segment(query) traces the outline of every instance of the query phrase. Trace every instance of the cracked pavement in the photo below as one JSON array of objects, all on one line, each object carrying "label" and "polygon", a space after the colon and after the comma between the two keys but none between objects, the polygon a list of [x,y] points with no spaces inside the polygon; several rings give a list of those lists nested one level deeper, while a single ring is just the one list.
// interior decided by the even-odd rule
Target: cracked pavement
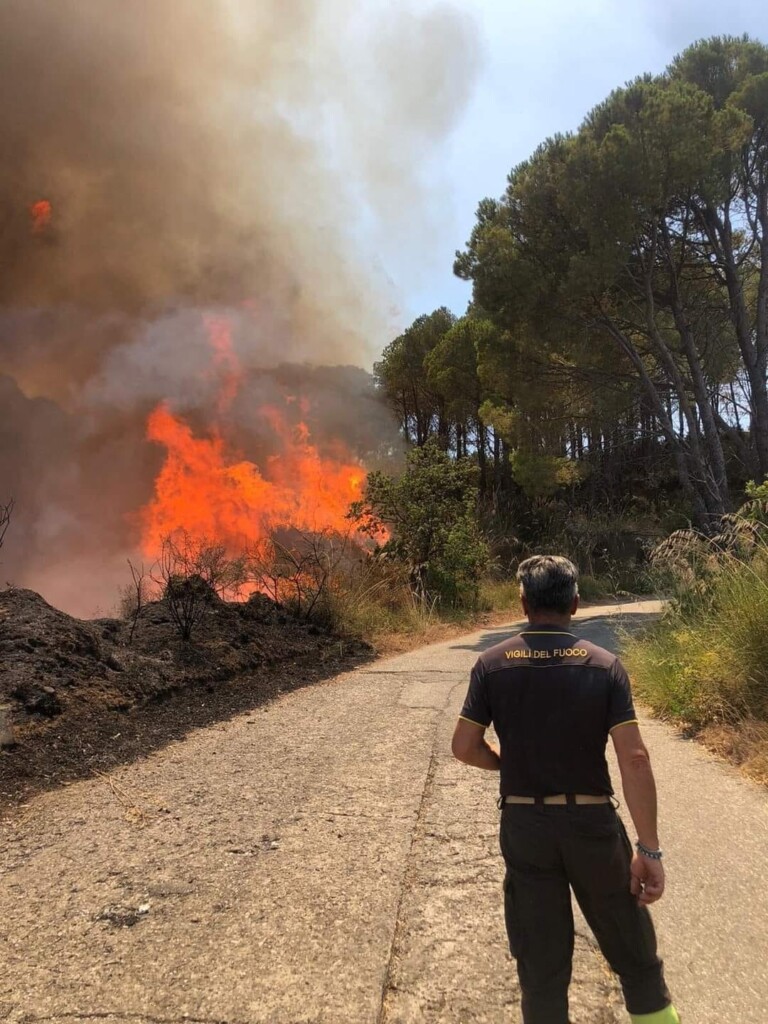
[{"label": "cracked pavement", "polygon": [[[477,652],[504,637],[510,628],[486,630],[363,667],[193,733],[137,762],[32,799],[2,826],[0,866],[0,1021],[189,1024],[497,1024],[519,1020],[517,983],[504,936],[495,776],[459,765],[450,755],[450,738]],[[663,839],[668,853],[669,891],[655,913],[670,986],[686,1021],[708,1024],[735,1018],[746,1024],[763,1024],[768,1017],[768,891],[762,879],[768,830],[768,795],[659,722],[644,723],[659,782]],[[573,1024],[615,1024],[626,1019],[617,988],[582,921],[578,928],[572,991]],[[576,630],[599,643],[610,644],[617,609],[585,609]],[[624,623],[631,626],[658,608],[650,603],[627,606]]]}]

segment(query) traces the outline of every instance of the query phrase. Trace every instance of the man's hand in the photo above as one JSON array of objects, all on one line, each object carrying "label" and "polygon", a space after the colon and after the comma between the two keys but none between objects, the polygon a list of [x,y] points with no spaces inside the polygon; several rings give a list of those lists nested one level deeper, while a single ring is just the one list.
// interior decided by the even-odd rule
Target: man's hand
[{"label": "man's hand", "polygon": [[636,896],[640,905],[648,905],[660,899],[663,894],[665,886],[665,874],[663,864],[659,861],[645,857],[638,853],[634,854],[631,865],[631,882],[630,886],[632,894]]}]

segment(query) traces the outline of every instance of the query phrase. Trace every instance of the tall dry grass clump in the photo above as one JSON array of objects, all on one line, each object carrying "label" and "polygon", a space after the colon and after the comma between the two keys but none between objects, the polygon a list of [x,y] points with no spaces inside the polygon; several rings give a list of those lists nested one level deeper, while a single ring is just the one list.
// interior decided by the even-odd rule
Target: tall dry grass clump
[{"label": "tall dry grass clump", "polygon": [[332,630],[342,636],[372,640],[391,634],[423,634],[438,617],[435,602],[414,590],[406,567],[396,561],[362,547],[350,533],[342,535],[332,531],[305,533],[293,530],[280,539],[275,538],[247,557],[252,581],[264,593],[297,616]]},{"label": "tall dry grass clump", "polygon": [[407,572],[400,566],[368,556],[350,559],[338,565],[317,610],[317,616],[323,623],[341,634],[375,641],[379,637],[393,633],[420,634],[425,632],[437,617],[435,603],[418,596],[409,584]]},{"label": "tall dry grass clump", "polygon": [[339,564],[316,610],[315,618],[342,635],[363,638],[378,646],[383,641],[387,647],[396,636],[426,642],[435,638],[442,628],[466,625],[468,629],[477,619],[478,613],[508,613],[515,617],[520,615],[519,585],[514,579],[499,579],[487,574],[478,580],[477,598],[472,608],[451,606],[413,586],[413,579],[407,568],[396,561],[384,558],[362,557]]},{"label": "tall dry grass clump", "polygon": [[[768,716],[768,529],[764,520],[765,507],[753,502],[743,508],[739,514],[723,517],[719,534],[708,538],[690,531],[678,531],[654,551],[653,562],[672,598],[663,618],[642,634],[624,639],[623,656],[638,696],[662,716],[681,722],[697,731],[707,730],[712,743],[734,759],[765,758]],[[745,742],[750,736],[758,742]]]}]

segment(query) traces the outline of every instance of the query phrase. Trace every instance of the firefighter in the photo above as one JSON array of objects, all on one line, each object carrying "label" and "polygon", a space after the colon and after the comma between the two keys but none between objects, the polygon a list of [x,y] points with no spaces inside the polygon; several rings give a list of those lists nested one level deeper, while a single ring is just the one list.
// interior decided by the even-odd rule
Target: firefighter
[{"label": "firefighter", "polygon": [[[578,606],[577,568],[565,557],[546,555],[526,559],[518,569],[523,609],[530,625],[518,635],[487,650],[476,662],[452,743],[453,756],[471,766],[500,772],[500,847],[505,862],[504,909],[510,950],[517,963],[524,1024],[568,1024],[568,997],[574,938],[571,889],[612,970],[619,976],[630,1019],[637,1024],[676,1024],[680,1021],[667,989],[648,906],[663,896],[665,879],[657,828],[656,789],[648,752],[643,742],[634,709],[628,675],[616,656],[571,632],[571,619]],[[625,800],[637,833],[634,852],[616,808],[604,751],[609,734],[616,750]],[[486,741],[485,731],[492,724],[499,739],[500,750]]]}]

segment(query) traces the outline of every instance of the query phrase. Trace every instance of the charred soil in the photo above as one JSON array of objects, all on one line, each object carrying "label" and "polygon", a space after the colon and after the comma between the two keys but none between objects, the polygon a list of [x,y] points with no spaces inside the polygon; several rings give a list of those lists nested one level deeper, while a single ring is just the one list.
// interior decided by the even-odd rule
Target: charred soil
[{"label": "charred soil", "polygon": [[131,641],[131,623],[115,619],[79,620],[53,608],[33,591],[10,588],[0,593],[0,701],[13,724],[16,746],[0,750],[0,806],[14,804],[40,790],[51,788],[140,757],[193,729],[264,704],[282,692],[323,679],[374,656],[373,649],[361,641],[344,639],[295,617],[260,594],[244,602],[226,602],[211,594],[206,612],[190,643],[182,642],[165,601],[152,602],[143,609]]}]

